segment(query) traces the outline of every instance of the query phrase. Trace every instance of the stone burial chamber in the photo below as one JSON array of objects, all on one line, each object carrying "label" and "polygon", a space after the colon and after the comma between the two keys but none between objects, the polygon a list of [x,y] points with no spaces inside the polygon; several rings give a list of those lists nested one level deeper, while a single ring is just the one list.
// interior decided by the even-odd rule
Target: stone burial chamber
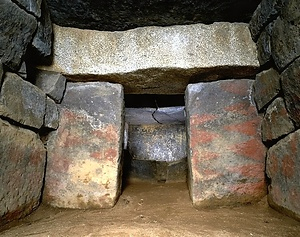
[{"label": "stone burial chamber", "polygon": [[[191,201],[195,208],[227,207],[258,202],[267,195],[270,206],[296,219],[300,219],[300,207],[299,110],[300,45],[299,0],[280,1],[274,0],[254,1],[247,7],[239,1],[224,1],[222,11],[217,7],[220,1],[178,1],[167,4],[163,1],[141,1],[135,5],[129,0],[117,7],[107,2],[96,6],[94,1],[63,1],[47,0],[15,1],[5,0],[0,3],[2,11],[0,18],[0,216],[0,225],[23,217],[35,210],[42,202],[53,207],[85,209],[111,208],[116,204],[124,186],[132,181],[167,182],[187,182]],[[98,11],[89,16],[79,13],[88,7]],[[122,14],[111,21],[107,17],[113,10]],[[242,11],[235,16],[229,14],[234,5]],[[166,15],[153,14],[151,9],[162,10]],[[173,15],[182,8],[181,17]]]}]

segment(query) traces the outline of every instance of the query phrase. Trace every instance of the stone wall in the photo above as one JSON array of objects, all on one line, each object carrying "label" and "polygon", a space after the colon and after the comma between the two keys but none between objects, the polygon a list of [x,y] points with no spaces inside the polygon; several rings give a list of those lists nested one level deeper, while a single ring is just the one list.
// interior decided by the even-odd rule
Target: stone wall
[{"label": "stone wall", "polygon": [[299,139],[300,117],[300,86],[299,82],[300,76],[300,0],[263,0],[258,7],[255,12],[250,23],[250,29],[253,39],[257,45],[259,62],[264,70],[257,75],[254,87],[255,89],[254,94],[257,107],[260,112],[263,116],[262,131],[263,140],[269,149],[267,154],[266,169],[267,175],[270,180],[268,191],[268,199],[271,206],[279,210],[296,218],[300,219],[300,160],[299,153],[300,143]]},{"label": "stone wall", "polygon": [[[58,127],[58,111],[49,91],[45,91],[43,86],[34,85],[36,77],[27,72],[32,70],[33,61],[39,60],[51,54],[52,26],[45,1],[18,1],[3,0],[0,4],[1,11],[0,22],[0,185],[0,225],[27,215],[37,208],[40,202],[43,185],[46,159],[46,151],[42,139],[42,134]],[[65,78],[59,80],[62,84],[60,90],[64,90]],[[60,100],[63,94],[60,93]],[[46,79],[39,79],[45,81]]]}]

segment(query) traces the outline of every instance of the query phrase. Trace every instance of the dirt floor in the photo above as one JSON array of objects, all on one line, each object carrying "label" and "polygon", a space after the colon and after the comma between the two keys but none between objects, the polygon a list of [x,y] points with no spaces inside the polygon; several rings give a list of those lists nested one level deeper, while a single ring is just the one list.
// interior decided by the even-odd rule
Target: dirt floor
[{"label": "dirt floor", "polygon": [[31,215],[19,222],[11,224],[9,229],[0,232],[0,236],[14,237],[19,236],[28,236],[32,237],[39,236],[123,236],[154,236],[159,236],[163,237],[172,236],[185,237],[201,236],[228,237],[237,236],[241,237],[246,236],[262,236],[291,237],[300,236],[300,223],[269,208],[265,199],[257,204],[240,207],[230,208],[220,208],[212,210],[196,210],[192,205],[189,196],[187,188],[185,183],[164,184],[154,183],[139,182],[128,185],[123,192],[117,204],[113,209],[99,210],[65,210],[52,208],[43,205]]}]

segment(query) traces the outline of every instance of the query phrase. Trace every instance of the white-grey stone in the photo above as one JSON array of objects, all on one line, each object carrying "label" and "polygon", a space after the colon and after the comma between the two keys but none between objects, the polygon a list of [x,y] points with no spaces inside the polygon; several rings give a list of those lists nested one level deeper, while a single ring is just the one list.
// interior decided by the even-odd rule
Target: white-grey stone
[{"label": "white-grey stone", "polygon": [[210,25],[199,24],[179,26],[161,27],[146,27],[125,31],[113,32],[86,30],[56,26],[54,26],[54,56],[52,65],[41,67],[47,70],[60,72],[72,80],[78,81],[101,80],[121,83],[125,88],[126,93],[183,93],[189,81],[199,81],[215,80],[221,77],[237,77],[253,75],[258,67],[257,53],[255,45],[251,38],[247,23],[215,23]]}]

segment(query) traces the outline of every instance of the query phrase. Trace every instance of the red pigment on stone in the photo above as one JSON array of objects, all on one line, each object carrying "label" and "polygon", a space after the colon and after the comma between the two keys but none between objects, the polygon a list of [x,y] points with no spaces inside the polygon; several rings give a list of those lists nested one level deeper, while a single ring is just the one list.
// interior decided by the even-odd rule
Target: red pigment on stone
[{"label": "red pigment on stone", "polygon": [[216,119],[217,117],[216,115],[210,114],[200,114],[202,115],[197,114],[196,115],[192,115],[190,118],[190,124],[193,125],[200,125],[204,123],[209,122]]},{"label": "red pigment on stone", "polygon": [[228,168],[229,171],[233,173],[238,173],[248,178],[264,179],[265,176],[264,171],[265,167],[264,163],[259,163],[261,164],[249,164],[240,166],[232,167]]},{"label": "red pigment on stone", "polygon": [[108,148],[110,149],[105,150],[104,154],[105,158],[113,162],[114,162],[118,154],[117,150],[113,148]]},{"label": "red pigment on stone", "polygon": [[285,155],[283,158],[282,163],[282,174],[287,177],[289,178],[293,178],[293,177],[295,173],[295,162],[289,155]]},{"label": "red pigment on stone", "polygon": [[234,94],[243,96],[247,96],[248,95],[248,91],[249,87],[248,81],[243,81],[241,80],[237,82],[233,81],[232,83],[224,82],[220,83],[220,85],[221,89],[227,92]]},{"label": "red pigment on stone", "polygon": [[256,139],[251,139],[247,141],[239,144],[237,144],[229,148],[231,150],[235,153],[251,159],[259,161],[263,161],[265,156],[266,149],[264,145],[259,141]]},{"label": "red pigment on stone", "polygon": [[242,195],[244,194],[254,196],[252,197],[262,196],[266,195],[267,189],[266,183],[264,179],[263,181],[251,183],[237,184],[233,184],[229,186],[231,191],[237,194]]},{"label": "red pigment on stone", "polygon": [[230,125],[224,126],[224,129],[228,131],[232,131],[244,134],[250,136],[257,136],[258,134],[257,130],[259,121],[257,120],[259,119],[254,119],[252,120],[236,124],[232,124]]},{"label": "red pigment on stone", "polygon": [[191,146],[193,147],[198,145],[202,143],[209,143],[213,141],[215,139],[219,137],[220,137],[220,135],[216,133],[197,129],[191,129]]}]

